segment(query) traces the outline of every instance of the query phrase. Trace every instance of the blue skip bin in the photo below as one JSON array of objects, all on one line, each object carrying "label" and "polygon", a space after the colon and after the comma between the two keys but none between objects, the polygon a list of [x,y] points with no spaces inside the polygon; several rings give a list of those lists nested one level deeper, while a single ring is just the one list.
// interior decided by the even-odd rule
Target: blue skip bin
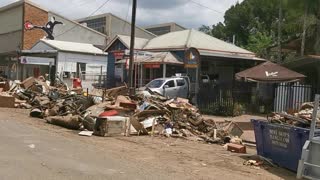
[{"label": "blue skip bin", "polygon": [[272,124],[267,121],[263,120],[256,120],[252,119],[251,122],[253,123],[256,142],[257,154],[264,157],[271,159],[275,164],[293,171],[297,171],[299,161],[301,157],[302,148],[305,142],[309,137],[309,129],[279,124]]}]

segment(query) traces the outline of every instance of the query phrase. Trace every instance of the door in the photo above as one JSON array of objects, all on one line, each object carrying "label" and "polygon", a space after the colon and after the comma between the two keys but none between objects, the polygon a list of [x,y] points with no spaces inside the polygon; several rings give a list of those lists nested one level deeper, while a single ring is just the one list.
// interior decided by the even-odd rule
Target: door
[{"label": "door", "polygon": [[175,84],[175,81],[174,80],[171,80],[167,81],[164,85],[165,89],[164,87],[164,95],[169,97],[172,98],[176,97],[178,94],[178,89]]},{"label": "door", "polygon": [[187,98],[188,94],[188,86],[185,79],[177,79],[176,82],[178,90],[178,97]]},{"label": "door", "polygon": [[85,75],[86,69],[86,63],[79,63],[78,61],[77,66],[77,76],[82,79],[84,79],[86,78],[81,76],[84,75]]}]

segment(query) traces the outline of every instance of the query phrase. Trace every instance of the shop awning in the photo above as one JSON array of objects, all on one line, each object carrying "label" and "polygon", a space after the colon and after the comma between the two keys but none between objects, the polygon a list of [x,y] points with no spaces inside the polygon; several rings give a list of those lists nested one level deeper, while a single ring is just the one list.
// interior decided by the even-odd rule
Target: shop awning
[{"label": "shop awning", "polygon": [[280,65],[268,61],[266,62],[261,64],[243,71],[236,74],[236,78],[239,80],[251,81],[256,82],[267,82],[271,83],[280,82],[292,82],[299,81],[305,78],[307,76],[304,76],[304,75],[286,68]]}]

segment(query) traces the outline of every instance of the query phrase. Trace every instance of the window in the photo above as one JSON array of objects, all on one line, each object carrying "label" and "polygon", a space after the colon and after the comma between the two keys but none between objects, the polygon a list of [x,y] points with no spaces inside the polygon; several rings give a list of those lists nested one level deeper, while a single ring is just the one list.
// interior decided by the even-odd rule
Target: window
[{"label": "window", "polygon": [[158,35],[162,35],[170,32],[171,27],[169,26],[164,26],[162,27],[158,27],[145,29],[148,31],[154,34]]},{"label": "window", "polygon": [[86,23],[89,28],[93,29],[102,33],[107,33],[105,32],[106,24],[106,17],[103,17],[99,18],[89,20],[86,20],[79,23]]},{"label": "window", "polygon": [[185,85],[185,81],[182,79],[177,79],[176,82],[177,82],[177,86],[184,86]]},{"label": "window", "polygon": [[170,88],[175,87],[174,80],[172,80],[168,81],[165,85],[168,85],[169,87]]},{"label": "window", "polygon": [[157,88],[161,87],[161,86],[164,82],[164,80],[158,80],[160,79],[156,80],[158,79],[154,80],[147,84],[146,87],[151,88]]}]

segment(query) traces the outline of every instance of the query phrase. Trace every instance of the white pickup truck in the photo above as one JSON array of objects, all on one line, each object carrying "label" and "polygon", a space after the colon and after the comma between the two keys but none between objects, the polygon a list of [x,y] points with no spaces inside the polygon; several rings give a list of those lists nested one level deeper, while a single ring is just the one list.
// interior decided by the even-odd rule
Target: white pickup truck
[{"label": "white pickup truck", "polygon": [[182,77],[178,77],[162,78],[155,79],[150,82],[142,88],[139,90],[141,90],[145,91],[147,88],[153,92],[155,92],[167,97],[173,98],[177,97],[188,98],[190,97],[190,81],[188,77],[186,76]]}]

